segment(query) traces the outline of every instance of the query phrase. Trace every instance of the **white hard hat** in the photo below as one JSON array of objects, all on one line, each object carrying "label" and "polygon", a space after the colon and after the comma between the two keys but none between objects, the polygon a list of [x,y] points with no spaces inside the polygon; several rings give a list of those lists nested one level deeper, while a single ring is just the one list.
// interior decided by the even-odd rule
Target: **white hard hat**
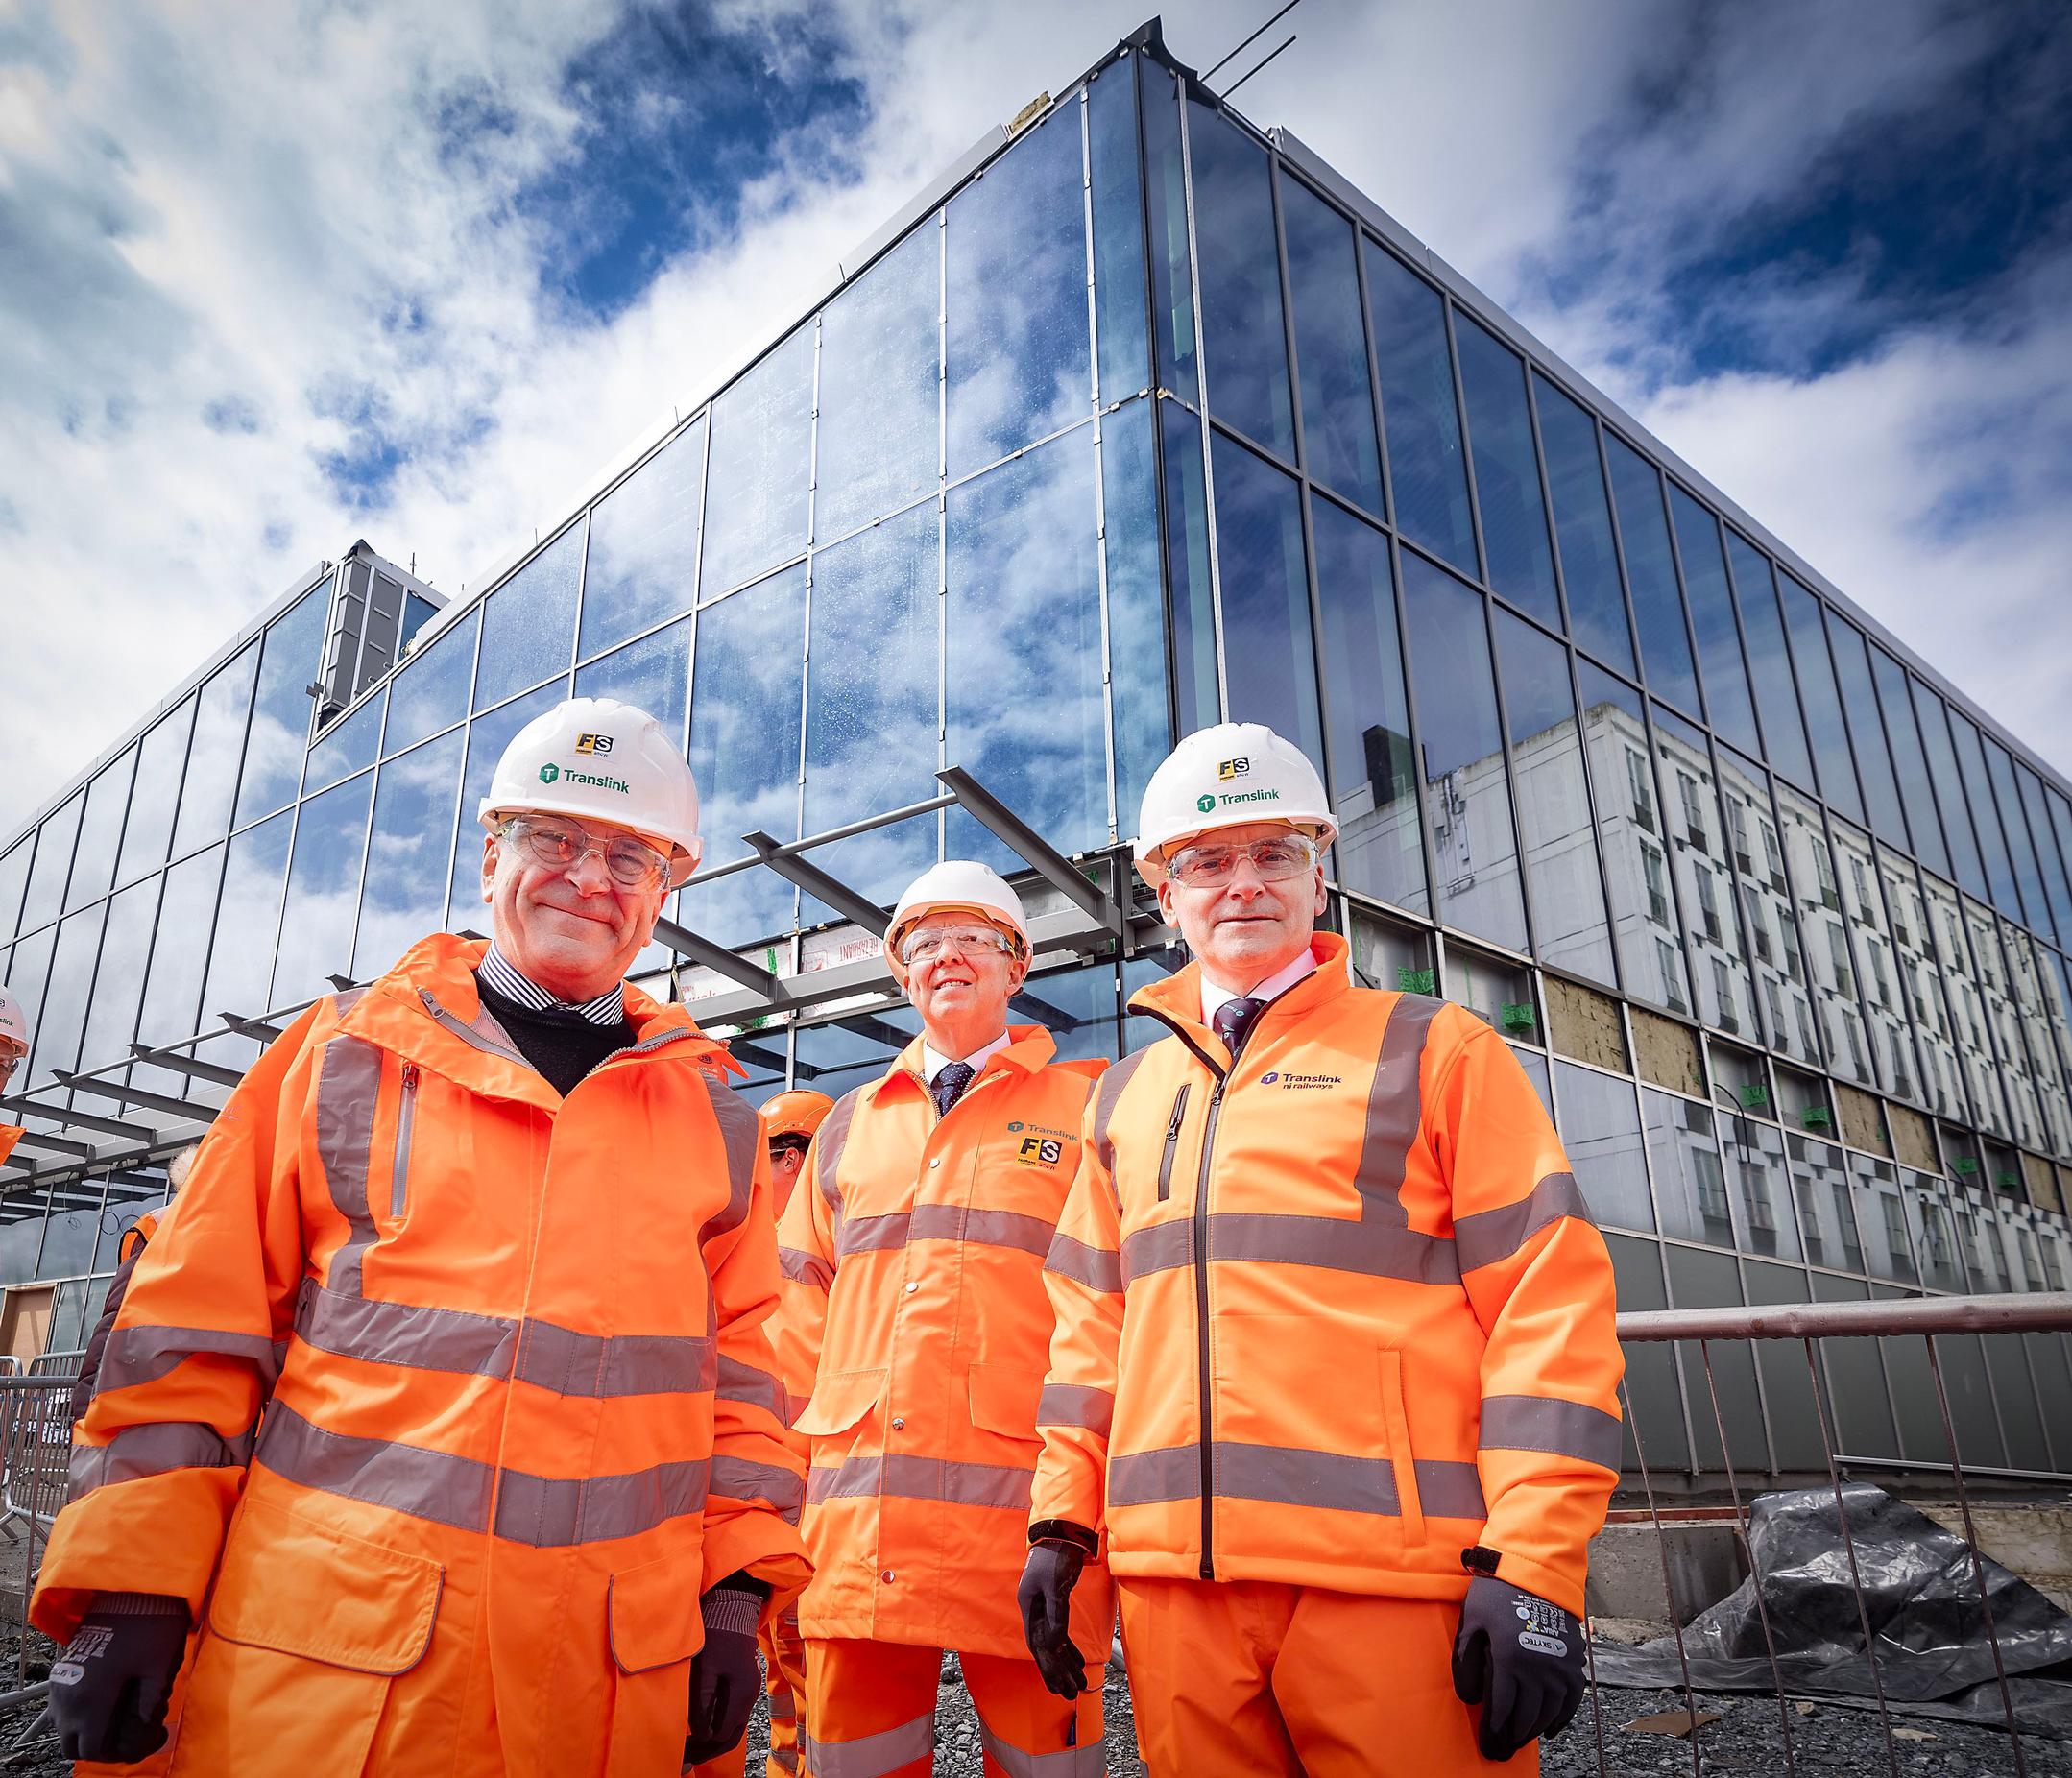
[{"label": "white hard hat", "polygon": [[696,869],[704,848],[698,831],[699,799],[693,774],[682,752],[658,721],[635,706],[612,699],[570,698],[522,727],[504,750],[477,815],[484,829],[494,832],[503,818],[522,812],[548,813],[611,823],[661,841],[672,852],[671,886],[682,884]]},{"label": "white hard hat", "polygon": [[885,951],[897,978],[904,980],[903,966],[898,955],[899,944],[908,929],[932,913],[966,910],[1012,931],[1020,940],[1024,954],[1030,949],[1030,939],[1022,903],[1015,890],[993,869],[976,861],[950,860],[931,866],[911,883],[897,902],[884,941]]},{"label": "white hard hat", "polygon": [[1143,797],[1134,855],[1138,871],[1154,888],[1165,878],[1164,853],[1178,843],[1219,829],[1264,822],[1283,822],[1311,830],[1321,848],[1337,837],[1337,828],[1320,774],[1301,750],[1261,723],[1223,723],[1186,735],[1150,777]]},{"label": "white hard hat", "polygon": [[0,1045],[17,1045],[25,1054],[31,1045],[31,1030],[26,1017],[19,1003],[5,986],[0,986]]}]

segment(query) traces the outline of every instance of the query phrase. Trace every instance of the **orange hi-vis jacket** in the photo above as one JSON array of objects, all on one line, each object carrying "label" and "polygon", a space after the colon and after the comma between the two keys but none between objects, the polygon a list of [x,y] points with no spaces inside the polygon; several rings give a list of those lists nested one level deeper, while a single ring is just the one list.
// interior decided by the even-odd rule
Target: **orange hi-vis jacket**
[{"label": "orange hi-vis jacket", "polygon": [[25,1132],[23,1127],[0,1123],[0,1163],[4,1163],[10,1156]]},{"label": "orange hi-vis jacket", "polygon": [[[790,1285],[782,1318],[796,1334],[812,1397],[793,1428],[811,1441],[804,1531],[814,1573],[799,1609],[806,1637],[915,1644],[1027,1660],[1014,1592],[1026,1557],[1029,1489],[1039,1449],[1037,1419],[1053,1322],[1042,1268],[1076,1168],[1081,1122],[1103,1064],[1054,1061],[1055,1042],[1040,1025],[1018,1025],[942,1118],[922,1077],[922,1040],[914,1039],[883,1076],[843,1096],[819,1129],[780,1232],[781,1261]],[[1074,1640],[1089,1653],[1109,1648],[1112,1618],[1106,1574],[1091,1566],[1073,1597]]]},{"label": "orange hi-vis jacket", "polygon": [[253,1066],[218,1117],[174,1215],[140,1259],[108,1348],[31,1612],[36,1625],[63,1642],[98,1589],[179,1596],[201,1624],[172,1770],[213,1778],[434,1773],[461,1778],[657,1778],[679,1771],[704,1589],[744,1568],[785,1595],[806,1578],[798,1536],[781,1513],[803,1490],[803,1464],[787,1451],[763,1322],[779,1287],[765,1159],[754,1112],[723,1080],[730,1062],[683,1011],[627,988],[626,1014],[639,1036],[563,1096],[520,1056],[480,1002],[471,973],[485,946],[442,933],[421,943],[371,989],[320,1000]]},{"label": "orange hi-vis jacket", "polygon": [[1549,1118],[1517,1060],[1492,1030],[1458,1005],[1350,986],[1342,938],[1316,935],[1316,969],[1262,1012],[1237,1063],[1201,1019],[1197,965],[1137,993],[1131,1004],[1173,1032],[1108,1070],[1089,1114],[1078,1176],[1046,1270],[1057,1316],[1031,1519],[1072,1521],[1102,1533],[1117,1575],[1276,1581],[1377,1595],[1455,1599],[1466,1592],[1465,1547],[1494,1550],[1501,1577],[1580,1614],[1588,1539],[1600,1528],[1622,1458],[1612,1270]]}]

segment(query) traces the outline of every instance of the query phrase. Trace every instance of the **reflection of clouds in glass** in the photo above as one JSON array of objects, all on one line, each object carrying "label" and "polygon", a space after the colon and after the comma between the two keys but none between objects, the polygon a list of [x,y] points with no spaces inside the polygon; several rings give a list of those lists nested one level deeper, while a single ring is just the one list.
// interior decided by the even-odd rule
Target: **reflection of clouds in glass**
[{"label": "reflection of clouds in glass", "polygon": [[699,419],[592,508],[578,656],[587,657],[691,607],[696,564],[700,480],[703,471],[705,421]]},{"label": "reflection of clouds in glass", "polygon": [[65,902],[68,912],[106,892],[112,880],[124,810],[135,759],[133,748],[96,777],[88,788],[84,812]]},{"label": "reflection of clouds in glass", "polygon": [[479,709],[495,703],[522,687],[567,669],[584,547],[584,523],[580,517],[493,592],[485,603],[472,705]]},{"label": "reflection of clouds in glass", "polygon": [[117,881],[124,881],[163,862],[167,856],[185,749],[195,708],[192,698],[151,730],[140,742],[136,776],[131,790],[128,819],[123,835]]},{"label": "reflection of clouds in glass", "polygon": [[229,826],[259,650],[254,642],[202,687],[174,845],[178,853],[221,836]]},{"label": "reflection of clouds in glass", "polygon": [[383,743],[386,751],[397,752],[459,720],[466,714],[479,611],[454,622],[406,661],[390,685],[390,712]]},{"label": "reflection of clouds in glass", "polygon": [[713,404],[701,591],[710,598],[806,546],[814,329],[807,324],[745,373]]},{"label": "reflection of clouds in glass", "polygon": [[309,997],[327,990],[326,975],[350,972],[353,924],[373,780],[367,774],[303,804],[295,841],[271,1000],[276,1006]]},{"label": "reflection of clouds in glass", "polygon": [[453,863],[449,925],[486,930],[479,887],[480,839],[478,807],[487,793],[503,749],[524,725],[562,702],[566,684],[557,680],[471,721],[467,736],[468,757],[466,776],[456,815],[458,841]]},{"label": "reflection of clouds in glass", "polygon": [[118,893],[110,901],[82,1051],[82,1067],[88,1069],[121,1059],[131,1039],[139,1005],[153,925],[157,909],[160,881],[156,877]]},{"label": "reflection of clouds in glass", "polygon": [[1208,105],[1189,100],[1188,126],[1193,161],[1193,193],[1210,397],[1213,410],[1263,444],[1292,456],[1292,432],[1269,175],[1265,154]]},{"label": "reflection of clouds in glass", "polygon": [[373,762],[382,727],[383,709],[388,695],[385,688],[361,706],[351,716],[330,728],[310,751],[301,791],[305,800]]},{"label": "reflection of clouds in glass", "polygon": [[203,998],[203,1022],[213,1022],[222,1011],[250,1016],[265,1011],[291,830],[291,811],[284,811],[232,840],[215,924],[215,939]]},{"label": "reflection of clouds in glass", "polygon": [[266,634],[234,825],[241,825],[284,805],[295,798],[300,781],[312,707],[305,688],[317,677],[328,607],[328,581],[270,626]]},{"label": "reflection of clouds in glass", "polygon": [[210,930],[215,914],[217,882],[222,869],[224,848],[219,846],[172,867],[164,876],[165,886],[138,1032],[139,1042],[155,1046],[192,1036],[197,1028],[196,1008],[207,952],[201,936]]},{"label": "reflection of clouds in glass", "polygon": [[[1106,838],[1107,807],[1092,428],[1077,430],[950,493],[948,499],[948,754],[1053,845],[1069,853],[1097,845]],[[965,819],[952,816],[950,850],[1009,870],[1019,865],[1012,853]]]},{"label": "reflection of clouds in glass", "polygon": [[[1084,192],[1076,107],[1048,119],[950,202],[947,213],[947,415],[949,473],[957,477],[1084,415],[1091,397],[1085,282]],[[1000,276],[1001,265],[1013,265],[1012,276]]]},{"label": "reflection of clouds in glass", "polygon": [[[462,758],[463,735],[455,733],[388,762],[380,769],[350,972],[355,979],[368,979],[394,963],[410,946],[443,925],[448,877],[447,849],[454,827],[454,804]],[[480,851],[463,834],[471,860]]]},{"label": "reflection of clouds in glass", "polygon": [[687,619],[579,669],[575,677],[575,696],[612,698],[633,705],[655,718],[675,742],[682,735],[689,672],[690,624]]},{"label": "reflection of clouds in glass", "polygon": [[75,793],[64,805],[45,820],[39,831],[20,924],[22,929],[36,927],[58,916],[83,812],[84,793]]},{"label": "reflection of clouds in glass", "polygon": [[818,539],[838,538],[860,522],[895,510],[936,484],[938,464],[939,339],[937,321],[940,259],[939,231],[930,219],[828,304],[822,315],[813,528]]},{"label": "reflection of clouds in glass", "polygon": [[28,1083],[32,1088],[50,1081],[56,1069],[71,1069],[76,1064],[106,908],[98,905],[88,911],[67,917],[57,929],[59,934],[40,1018],[36,1021]]}]

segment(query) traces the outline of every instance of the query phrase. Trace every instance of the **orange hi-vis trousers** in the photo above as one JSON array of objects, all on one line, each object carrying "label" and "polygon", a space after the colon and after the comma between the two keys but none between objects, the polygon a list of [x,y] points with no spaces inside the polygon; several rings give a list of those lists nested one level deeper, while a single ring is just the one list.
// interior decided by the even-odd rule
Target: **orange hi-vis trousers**
[{"label": "orange hi-vis trousers", "polygon": [[[764,1689],[769,1704],[769,1753],[761,1778],[795,1778],[800,1771],[800,1734],[802,1707],[806,1685],[806,1651],[795,1606],[765,1622],[757,1638],[764,1668]],[[693,1778],[746,1778],[746,1737],[730,1752],[691,1767]]]},{"label": "orange hi-vis trousers", "polygon": [[[934,1721],[943,1650],[924,1645],[808,1638],[806,1729],[801,1741],[809,1778],[928,1778],[933,1769]],[[1033,1770],[1051,1778],[1103,1778],[1105,1769],[1099,1666],[1089,1670],[1089,1687],[1072,1705],[1048,1692],[1032,1660],[959,1652],[964,1681],[980,1721],[986,1778],[1024,1778]]]},{"label": "orange hi-vis trousers", "polygon": [[1458,1601],[1350,1594],[1272,1582],[1117,1578],[1139,1746],[1151,1778],[1454,1778],[1457,1774],[1496,1773],[1530,1778],[1540,1769],[1536,1743],[1503,1764],[1483,1760],[1475,1741],[1479,1710],[1459,1702],[1451,1678],[1451,1653],[1460,1616]]}]

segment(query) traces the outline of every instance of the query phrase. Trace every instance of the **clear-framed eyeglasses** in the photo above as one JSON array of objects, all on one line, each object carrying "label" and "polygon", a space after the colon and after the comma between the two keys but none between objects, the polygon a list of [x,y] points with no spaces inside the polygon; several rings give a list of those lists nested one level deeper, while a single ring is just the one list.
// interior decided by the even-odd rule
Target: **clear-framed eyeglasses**
[{"label": "clear-framed eyeglasses", "polygon": [[966,955],[993,951],[1011,954],[1017,948],[1014,938],[995,927],[980,925],[923,928],[909,933],[901,940],[899,954],[901,961],[908,967],[916,967],[935,961],[954,951]]},{"label": "clear-framed eyeglasses", "polygon": [[1182,849],[1166,863],[1169,877],[1188,888],[1226,887],[1235,877],[1241,859],[1248,858],[1257,877],[1264,882],[1289,880],[1313,869],[1319,854],[1315,842],[1304,833],[1288,833],[1265,837],[1244,844],[1206,841]]},{"label": "clear-framed eyeglasses", "polygon": [[655,848],[630,835],[596,836],[576,822],[545,815],[519,815],[505,821],[498,833],[513,844],[520,844],[542,864],[566,873],[593,853],[600,856],[610,877],[617,884],[628,889],[652,890],[666,879],[671,861]]},{"label": "clear-framed eyeglasses", "polygon": [[25,1054],[9,1050],[0,1052],[0,1086],[4,1086],[12,1079],[25,1059]]}]

